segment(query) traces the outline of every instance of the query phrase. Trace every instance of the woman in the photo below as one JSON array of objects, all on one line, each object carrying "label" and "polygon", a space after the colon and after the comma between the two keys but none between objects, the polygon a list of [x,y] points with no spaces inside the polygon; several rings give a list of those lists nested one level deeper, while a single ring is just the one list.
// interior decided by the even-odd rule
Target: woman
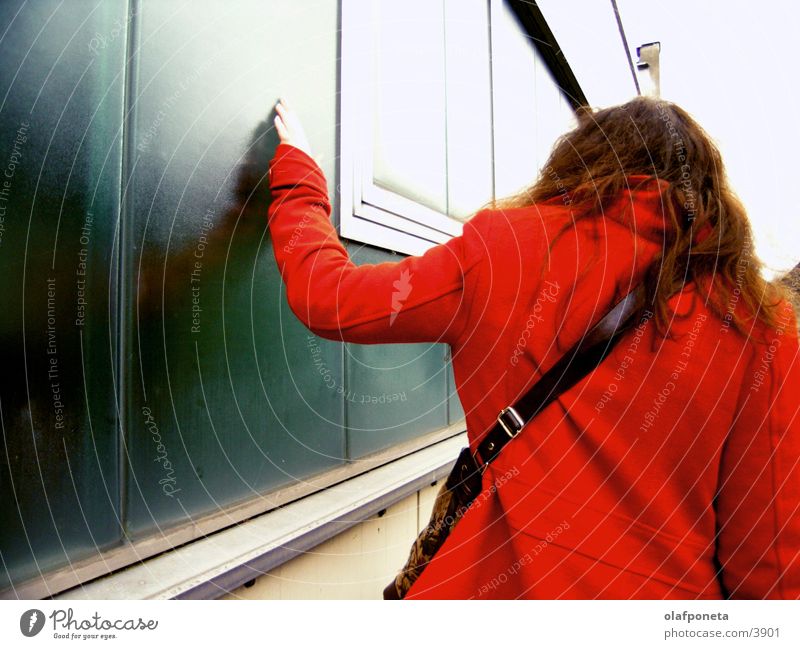
[{"label": "woman", "polygon": [[[269,214],[274,249],[293,312],[320,337],[363,343],[434,341],[451,345],[454,372],[473,451],[502,408],[512,403],[624,295],[643,282],[647,297],[635,323],[596,370],[542,411],[503,451],[483,475],[484,490],[411,589],[406,598],[800,598],[800,373],[795,316],[777,286],[762,279],[745,212],[728,186],[719,152],[704,131],[677,105],[639,97],[623,106],[579,114],[577,128],[559,139],[537,182],[519,195],[481,209],[464,226],[463,234],[418,256],[391,263],[354,267],[331,225],[325,178],[311,157],[298,120],[284,103],[278,103],[275,124],[281,140],[270,168],[273,199]],[[403,277],[411,287],[402,305],[392,304],[392,294]]]}]

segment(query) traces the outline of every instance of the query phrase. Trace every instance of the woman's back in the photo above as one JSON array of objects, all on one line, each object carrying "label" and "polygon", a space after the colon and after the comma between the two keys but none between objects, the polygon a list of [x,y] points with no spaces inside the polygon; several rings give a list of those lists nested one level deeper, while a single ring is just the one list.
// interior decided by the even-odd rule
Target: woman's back
[{"label": "woman's back", "polygon": [[[800,422],[793,422],[799,374],[794,316],[787,302],[782,306],[780,328],[769,332],[761,324],[750,342],[708,306],[704,295],[692,284],[669,302],[674,313],[667,338],[660,335],[648,310],[597,369],[547,408],[508,446],[489,469],[498,481],[497,497],[473,515],[474,537],[465,518],[449,547],[465,546],[453,553],[461,563],[475,545],[474,558],[488,557],[504,535],[512,547],[481,560],[485,583],[514,557],[531,556],[532,568],[497,582],[483,596],[546,597],[721,597],[714,552],[718,538],[723,585],[734,596],[800,596],[797,568],[782,574],[796,553],[800,519],[796,514],[785,531],[775,530],[773,520],[785,520],[800,500],[800,471],[793,464],[800,455]],[[485,244],[485,256],[464,289],[472,317],[453,349],[454,370],[473,445],[505,406],[515,401],[619,299],[635,286],[661,246],[664,220],[656,184],[631,194],[630,210],[608,210],[601,222],[579,224],[548,251],[551,242],[570,218],[569,210],[555,201],[543,205],[479,214],[473,224]],[[432,568],[410,595],[466,597],[457,579],[434,586],[428,583],[455,571],[444,557],[441,569]],[[502,515],[508,528],[494,540],[481,531]],[[742,310],[734,297],[729,308]],[[784,446],[772,453],[782,436]],[[467,580],[472,583],[478,563]]]}]

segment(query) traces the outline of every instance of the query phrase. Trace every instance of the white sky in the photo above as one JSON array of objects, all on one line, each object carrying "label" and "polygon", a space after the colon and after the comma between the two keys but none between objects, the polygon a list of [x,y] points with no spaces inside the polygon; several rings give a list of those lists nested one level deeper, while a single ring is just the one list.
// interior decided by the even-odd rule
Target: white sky
[{"label": "white sky", "polygon": [[[795,40],[800,23],[800,3],[772,0],[757,3],[738,0],[616,0],[635,64],[637,45],[654,41],[661,41],[661,96],[687,109],[719,144],[733,186],[747,207],[755,233],[758,254],[774,270],[786,270],[800,261],[800,183],[797,160],[800,155],[800,128],[794,117],[800,92],[797,72],[800,56]],[[610,0],[540,0],[540,5],[579,80],[584,81],[588,72],[593,72],[585,90],[591,103],[600,106],[623,102],[631,96],[633,86],[622,81],[618,72],[620,55],[625,53],[608,17],[613,17]]]}]

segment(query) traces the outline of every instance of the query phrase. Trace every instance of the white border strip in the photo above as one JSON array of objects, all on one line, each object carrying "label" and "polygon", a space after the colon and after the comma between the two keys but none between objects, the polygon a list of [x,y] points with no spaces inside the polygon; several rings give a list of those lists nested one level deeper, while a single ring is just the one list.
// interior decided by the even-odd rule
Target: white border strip
[{"label": "white border strip", "polygon": [[[144,562],[59,595],[54,599],[75,600],[204,598],[218,596],[354,525],[421,488],[422,482],[439,479],[447,474],[459,451],[467,442],[466,433],[462,433],[320,492],[238,525],[158,556]],[[325,534],[314,533],[322,528],[327,530]]]}]

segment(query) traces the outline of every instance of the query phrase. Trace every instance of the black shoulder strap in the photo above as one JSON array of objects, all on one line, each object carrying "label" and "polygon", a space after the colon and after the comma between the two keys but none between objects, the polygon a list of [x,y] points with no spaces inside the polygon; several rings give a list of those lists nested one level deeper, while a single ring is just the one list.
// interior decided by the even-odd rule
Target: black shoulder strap
[{"label": "black shoulder strap", "polygon": [[618,303],[577,343],[552,367],[515,403],[500,412],[496,423],[477,447],[480,463],[488,463],[496,456],[507,442],[519,433],[522,428],[546,406],[584,377],[603,360],[630,325],[632,317],[644,300],[644,287],[639,286]]}]

